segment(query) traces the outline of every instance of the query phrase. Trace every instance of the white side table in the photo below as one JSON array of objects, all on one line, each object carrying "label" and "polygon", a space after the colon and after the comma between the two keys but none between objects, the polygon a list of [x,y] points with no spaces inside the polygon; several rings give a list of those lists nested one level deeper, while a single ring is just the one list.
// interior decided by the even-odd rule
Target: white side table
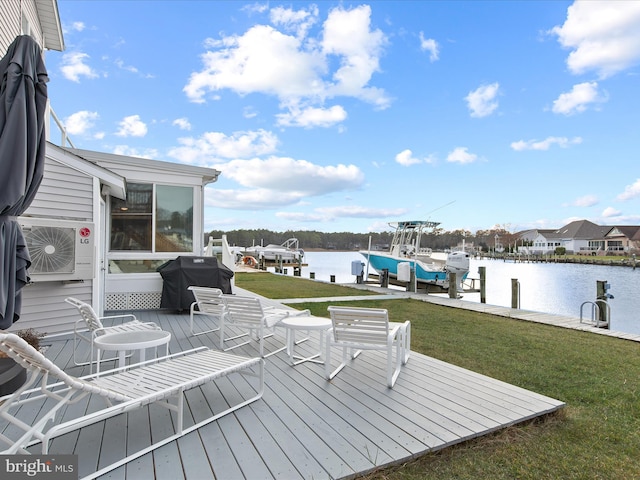
[{"label": "white side table", "polygon": [[[325,333],[332,325],[331,320],[327,318],[311,316],[300,315],[286,317],[277,324],[286,328],[286,348],[292,365],[297,365],[304,362],[324,363],[322,356]],[[296,356],[294,351],[295,345],[308,339],[307,337],[299,342],[295,342],[296,330],[310,331],[315,330],[319,332],[319,344],[320,342],[319,352],[309,357]]]},{"label": "white side table", "polygon": [[118,351],[118,366],[122,368],[125,364],[125,355],[127,351],[139,350],[139,362],[145,361],[145,352],[147,348],[155,348],[157,353],[157,347],[161,345],[165,345],[165,354],[168,355],[168,345],[171,338],[171,332],[160,330],[140,330],[142,331],[123,332],[106,334],[98,337],[93,341],[97,351],[97,373],[100,373],[101,351]]}]

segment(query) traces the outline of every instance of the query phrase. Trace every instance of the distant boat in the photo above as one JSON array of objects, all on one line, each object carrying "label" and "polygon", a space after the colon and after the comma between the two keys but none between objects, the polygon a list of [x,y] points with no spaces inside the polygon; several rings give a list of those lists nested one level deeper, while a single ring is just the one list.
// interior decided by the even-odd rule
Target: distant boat
[{"label": "distant boat", "polygon": [[390,251],[359,251],[368,261],[370,266],[376,270],[381,276],[386,269],[390,278],[405,281],[410,269],[414,269],[417,283],[432,284],[447,289],[449,285],[449,273],[455,273],[458,285],[458,290],[462,290],[462,283],[468,275],[470,259],[469,253],[462,251],[455,251],[448,253],[445,260],[439,260],[432,258],[432,249],[419,246],[423,230],[436,228],[439,222],[425,221],[402,221],[389,224],[396,229],[389,250]]},{"label": "distant boat", "polygon": [[284,263],[302,263],[304,256],[304,251],[299,246],[297,238],[290,238],[280,245],[270,244],[266,246],[257,246],[247,247],[245,250],[245,256],[249,255],[255,258],[259,261],[262,259],[269,261],[281,261]]}]

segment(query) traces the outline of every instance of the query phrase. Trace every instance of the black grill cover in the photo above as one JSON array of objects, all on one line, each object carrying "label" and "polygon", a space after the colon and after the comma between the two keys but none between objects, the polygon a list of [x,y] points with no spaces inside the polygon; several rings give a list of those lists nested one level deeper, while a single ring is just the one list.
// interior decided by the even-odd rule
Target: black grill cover
[{"label": "black grill cover", "polygon": [[216,257],[180,256],[166,263],[157,268],[163,279],[163,287],[160,307],[177,310],[189,310],[190,306],[195,300],[193,294],[188,290],[188,286],[195,286],[219,288],[224,294],[231,294],[231,279],[234,274],[228,267],[218,262]]}]

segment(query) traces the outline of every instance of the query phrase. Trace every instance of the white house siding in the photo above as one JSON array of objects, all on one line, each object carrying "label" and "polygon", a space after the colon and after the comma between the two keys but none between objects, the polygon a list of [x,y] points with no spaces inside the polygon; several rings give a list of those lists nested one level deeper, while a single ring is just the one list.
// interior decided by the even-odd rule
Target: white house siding
[{"label": "white house siding", "polygon": [[[23,216],[84,221],[94,221],[93,214],[94,178],[59,162],[47,154],[43,180],[34,200]],[[93,279],[80,282],[64,283],[60,281],[34,283],[23,289],[23,301],[21,319],[13,326],[11,330],[30,328],[49,333],[71,330],[78,316],[76,309],[63,301],[66,297],[73,296],[89,303],[93,303]]]},{"label": "white house siding", "polygon": [[[0,56],[4,56],[6,53],[9,46],[13,41],[21,32],[21,24],[20,1],[0,0]],[[33,3],[28,1],[24,3]]]},{"label": "white house siding", "polygon": [[29,24],[30,30],[28,33],[34,38],[39,45],[43,48],[43,35],[40,21],[36,5],[34,0],[0,0],[0,51],[4,54],[9,46],[17,36],[27,32],[22,32],[22,12],[23,12]]},{"label": "white house siding", "polygon": [[93,207],[92,203],[93,193],[93,179],[89,176],[47,157],[45,168],[45,175],[35,198],[31,205],[25,214],[35,217],[48,217],[87,221],[93,221]]}]

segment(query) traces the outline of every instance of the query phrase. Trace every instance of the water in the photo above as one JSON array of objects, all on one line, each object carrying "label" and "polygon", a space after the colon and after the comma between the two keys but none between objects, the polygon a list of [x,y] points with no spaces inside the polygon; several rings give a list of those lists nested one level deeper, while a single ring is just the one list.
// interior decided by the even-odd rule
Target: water
[{"label": "water", "polygon": [[[486,266],[486,304],[511,307],[511,279],[517,279],[520,284],[520,309],[579,317],[581,306],[584,302],[594,302],[596,298],[596,281],[607,281],[611,286],[609,291],[615,298],[608,301],[611,308],[611,330],[640,334],[640,298],[637,294],[640,283],[640,269],[624,267],[576,264],[534,263],[516,263],[499,260],[481,260],[471,259],[469,278],[479,278],[478,267]],[[302,268],[301,276],[308,279],[313,271],[317,280],[330,281],[331,274],[335,276],[336,283],[355,283],[356,277],[351,274],[351,261],[364,262],[366,271],[366,261],[363,256],[356,252],[305,252],[305,262],[310,266]],[[469,301],[480,302],[480,293],[465,293],[463,299]],[[591,318],[591,307],[587,304],[583,310],[584,318]],[[289,268],[287,273],[291,276],[293,268]]]}]

